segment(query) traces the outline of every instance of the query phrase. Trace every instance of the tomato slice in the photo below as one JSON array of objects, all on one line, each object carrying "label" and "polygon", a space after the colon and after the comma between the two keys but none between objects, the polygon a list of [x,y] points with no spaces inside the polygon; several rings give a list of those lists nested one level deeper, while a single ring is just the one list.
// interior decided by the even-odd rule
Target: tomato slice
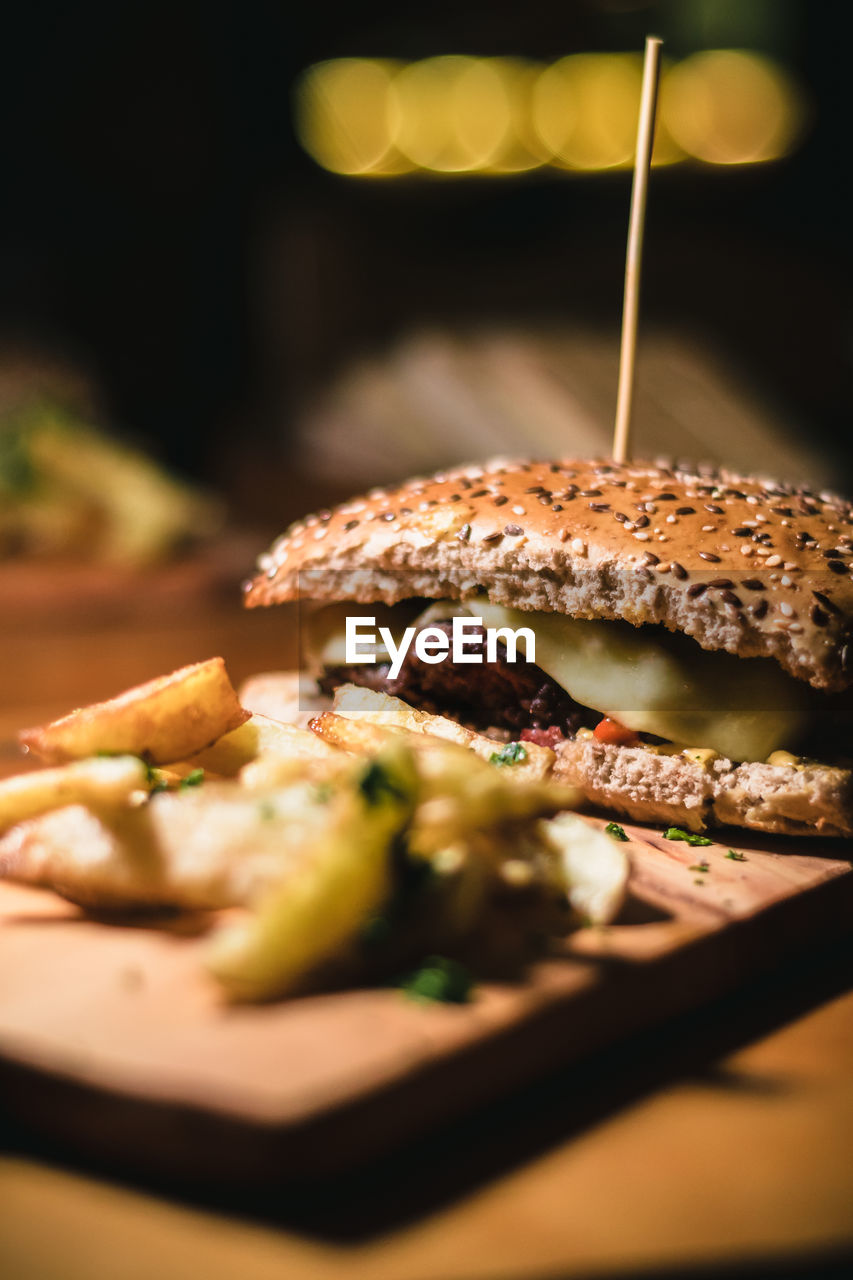
[{"label": "tomato slice", "polygon": [[593,730],[593,736],[598,740],[607,744],[623,746],[637,746],[640,742],[639,735],[619,722],[605,716]]}]

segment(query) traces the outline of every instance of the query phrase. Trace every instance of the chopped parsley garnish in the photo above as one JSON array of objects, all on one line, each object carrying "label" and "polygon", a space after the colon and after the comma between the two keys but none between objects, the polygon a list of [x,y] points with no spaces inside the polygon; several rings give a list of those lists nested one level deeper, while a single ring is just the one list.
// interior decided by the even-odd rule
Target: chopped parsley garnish
[{"label": "chopped parsley garnish", "polygon": [[199,767],[193,770],[184,777],[179,784],[179,789],[182,790],[198,786],[204,782],[204,769]]},{"label": "chopped parsley garnish", "polygon": [[744,854],[731,849],[729,849],[725,856],[728,859],[740,862],[744,862],[748,860]]},{"label": "chopped parsley garnish", "polygon": [[489,762],[497,767],[511,766],[527,759],[528,752],[520,742],[510,742],[501,751],[492,753],[489,758]]},{"label": "chopped parsley garnish", "polygon": [[618,841],[624,842],[628,841],[628,837],[621,825],[611,821],[606,825],[605,829],[606,833],[614,839]]},{"label": "chopped parsley garnish", "polygon": [[474,984],[473,977],[467,968],[458,962],[447,957],[429,956],[419,968],[406,975],[395,984],[411,999],[421,1002],[466,1003],[470,1000]]},{"label": "chopped parsley garnish", "polygon": [[262,800],[258,806],[258,812],[261,819],[267,821],[277,818],[277,809],[273,802],[269,800]]},{"label": "chopped parsley garnish", "polygon": [[694,872],[699,872],[704,873],[710,871],[710,864],[704,861],[702,862],[688,867],[688,870]]},{"label": "chopped parsley garnish", "polygon": [[365,769],[358,783],[359,789],[370,807],[379,805],[385,800],[404,800],[405,796],[386,768],[380,762],[372,761]]},{"label": "chopped parsley garnish", "polygon": [[689,832],[677,827],[670,827],[664,831],[664,838],[675,841],[684,841],[693,847],[702,846],[710,846],[713,842],[711,839],[705,836]]}]

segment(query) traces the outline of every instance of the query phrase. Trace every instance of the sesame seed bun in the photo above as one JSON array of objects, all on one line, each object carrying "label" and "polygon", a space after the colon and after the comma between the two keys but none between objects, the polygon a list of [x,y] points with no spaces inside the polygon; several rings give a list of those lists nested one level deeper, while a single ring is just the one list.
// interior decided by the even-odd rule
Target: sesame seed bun
[{"label": "sesame seed bun", "polygon": [[853,685],[853,505],[837,496],[731,474],[635,462],[565,460],[557,462],[495,462],[457,469],[368,494],[291,526],[258,561],[259,574],[246,585],[246,605],[253,607],[298,599],[392,603],[408,597],[463,598],[484,590],[494,603],[585,618],[622,619],[634,625],[656,623],[691,636],[705,649],[773,658],[791,675],[823,690],[843,690]]}]

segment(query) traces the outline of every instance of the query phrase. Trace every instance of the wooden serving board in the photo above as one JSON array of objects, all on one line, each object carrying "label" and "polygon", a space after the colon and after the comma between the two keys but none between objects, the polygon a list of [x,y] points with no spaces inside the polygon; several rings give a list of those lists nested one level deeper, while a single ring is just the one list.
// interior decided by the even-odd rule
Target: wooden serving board
[{"label": "wooden serving board", "polygon": [[[207,918],[129,927],[94,921],[49,893],[0,885],[0,1094],[26,1122],[138,1169],[201,1176],[321,1175],[361,1161],[563,1064],[713,997],[776,964],[785,954],[851,927],[853,898],[850,844],[759,840],[697,848],[665,840],[659,832],[625,823],[632,862],[631,897],[618,924],[574,933],[560,956],[539,964],[519,984],[484,984],[468,1006],[422,1006],[389,989],[336,992],[263,1007],[227,1008],[200,964]],[[701,858],[711,865],[705,874],[690,870]],[[746,862],[726,858],[729,847],[745,854]]]}]

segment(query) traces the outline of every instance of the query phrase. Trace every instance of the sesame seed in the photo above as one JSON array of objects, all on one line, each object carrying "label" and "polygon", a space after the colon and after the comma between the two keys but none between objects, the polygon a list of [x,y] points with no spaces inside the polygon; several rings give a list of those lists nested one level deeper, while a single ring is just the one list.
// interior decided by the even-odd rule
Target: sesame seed
[{"label": "sesame seed", "polygon": [[652,552],[647,550],[643,554],[643,563],[648,566],[658,565],[660,562],[659,557]]},{"label": "sesame seed", "polygon": [[500,507],[507,504],[509,500],[505,495],[499,495],[493,499],[493,505],[496,507]]},{"label": "sesame seed", "polygon": [[845,574],[847,571],[847,567],[844,562],[837,560],[832,560],[827,562],[827,568],[837,574]]},{"label": "sesame seed", "polygon": [[720,577],[722,578],[716,578],[708,582],[708,587],[719,589],[730,588],[734,585],[730,578]]},{"label": "sesame seed", "polygon": [[673,525],[677,524],[678,520],[676,516],[672,515],[668,515],[666,518],[666,523]]},{"label": "sesame seed", "polygon": [[639,532],[634,532],[632,536],[639,541],[647,541],[650,539],[650,535],[644,531],[637,531]]},{"label": "sesame seed", "polygon": [[610,508],[610,503],[600,503],[590,502],[588,505],[591,510],[598,512],[607,512]]},{"label": "sesame seed", "polygon": [[519,505],[514,505],[512,508],[512,512],[517,515],[522,515],[526,514],[526,510],[523,506]]},{"label": "sesame seed", "polygon": [[615,520],[621,523],[626,523],[630,520],[628,516],[621,512],[614,512],[613,515]]},{"label": "sesame seed", "polygon": [[769,607],[768,599],[764,598],[751,607],[752,614],[755,618],[760,620],[767,614]]},{"label": "sesame seed", "polygon": [[481,540],[483,543],[490,544],[496,543],[502,540],[503,534],[499,531],[495,531],[483,536]]},{"label": "sesame seed", "polygon": [[717,526],[710,525],[702,526],[702,532],[714,532]]},{"label": "sesame seed", "polygon": [[650,523],[648,516],[642,515],[633,522],[635,528],[640,529],[647,527]]},{"label": "sesame seed", "polygon": [[673,576],[680,580],[685,580],[689,576],[687,571],[679,562],[672,562],[670,568]]},{"label": "sesame seed", "polygon": [[559,512],[563,510],[563,506],[559,503],[556,503],[551,506],[551,510],[554,512]]},{"label": "sesame seed", "polygon": [[721,591],[721,597],[723,601],[738,608],[742,607],[742,603],[740,599],[734,591],[728,589]]},{"label": "sesame seed", "polygon": [[456,536],[460,542],[468,542],[471,534],[471,525],[467,522],[460,529]]},{"label": "sesame seed", "polygon": [[692,599],[698,597],[707,591],[707,584],[703,583],[693,583],[687,590],[688,597]]},{"label": "sesame seed", "polygon": [[788,601],[782,601],[779,605],[780,612],[786,617],[790,618],[795,616],[795,612],[793,607]]},{"label": "sesame seed", "polygon": [[572,551],[579,555],[585,555],[587,550],[586,544],[579,538],[573,538],[571,545]]},{"label": "sesame seed", "polygon": [[723,508],[715,504],[711,503],[705,503],[704,506],[706,510],[714,514],[723,514]]},{"label": "sesame seed", "polygon": [[699,557],[708,562],[715,563],[719,563],[721,558],[714,553],[705,551],[699,551]]},{"label": "sesame seed", "polygon": [[675,514],[679,516],[687,515],[695,513],[695,508],[690,506],[684,506],[677,508]]},{"label": "sesame seed", "polygon": [[741,584],[743,588],[753,591],[762,591],[766,589],[763,583],[759,579],[751,578],[749,579],[744,579]]},{"label": "sesame seed", "polygon": [[789,587],[793,586],[793,580],[786,574],[781,577],[780,581],[781,585],[785,587]]},{"label": "sesame seed", "polygon": [[522,536],[524,531],[521,527],[516,524],[509,524],[504,527],[504,532],[507,536],[514,537]]},{"label": "sesame seed", "polygon": [[810,614],[811,619],[814,624],[819,627],[825,627],[828,622],[828,615],[817,605],[813,605]]},{"label": "sesame seed", "polygon": [[766,561],[766,565],[771,568],[782,564],[782,557],[777,554],[772,554]]},{"label": "sesame seed", "polygon": [[588,498],[601,496],[601,489],[590,489],[586,490],[578,490],[578,496]]},{"label": "sesame seed", "polygon": [[803,626],[800,624],[795,622],[790,624],[788,628],[789,632],[798,634],[803,632]]},{"label": "sesame seed", "polygon": [[559,532],[559,540],[564,543],[569,539],[570,535],[569,530],[563,527]]}]

